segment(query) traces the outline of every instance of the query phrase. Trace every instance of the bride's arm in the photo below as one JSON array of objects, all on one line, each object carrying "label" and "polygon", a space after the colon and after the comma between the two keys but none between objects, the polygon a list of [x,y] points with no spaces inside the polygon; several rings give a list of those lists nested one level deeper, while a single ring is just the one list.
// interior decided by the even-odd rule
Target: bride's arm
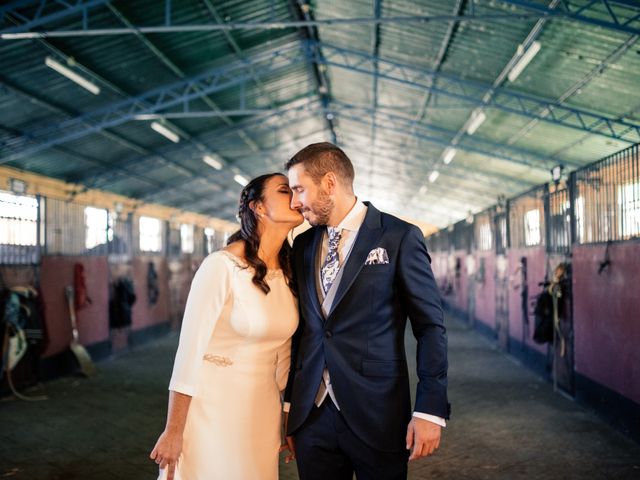
[{"label": "bride's arm", "polygon": [[206,258],[194,276],[185,308],[178,347],[169,388],[170,392],[166,427],[150,455],[162,468],[169,464],[168,480],[173,479],[176,462],[181,454],[183,433],[192,396],[196,394],[203,362],[203,357],[220,315],[231,290],[229,269],[222,255],[217,253]]},{"label": "bride's arm", "polygon": [[154,460],[163,469],[169,466],[167,480],[173,480],[176,463],[182,450],[183,433],[186,421],[188,411],[192,397],[175,391],[170,391],[167,419],[165,430],[160,436],[149,457]]},{"label": "bride's arm", "polygon": [[295,459],[295,447],[292,438],[286,435],[287,430],[288,412],[288,401],[285,406],[285,390],[289,374],[291,362],[291,351],[292,343],[290,338],[283,344],[278,353],[276,375],[276,380],[281,396],[281,402],[283,402],[282,420],[281,443],[280,452],[289,450],[284,462],[289,463]]},{"label": "bride's arm", "polygon": [[281,400],[283,398],[288,379],[291,360],[291,339],[288,339],[280,348],[277,354],[276,373],[276,381],[281,394]]}]

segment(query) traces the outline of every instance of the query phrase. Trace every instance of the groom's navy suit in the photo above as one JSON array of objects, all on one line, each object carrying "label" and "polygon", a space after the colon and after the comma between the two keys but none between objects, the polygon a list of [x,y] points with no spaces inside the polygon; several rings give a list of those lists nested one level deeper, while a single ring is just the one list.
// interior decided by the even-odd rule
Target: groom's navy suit
[{"label": "groom's navy suit", "polygon": [[[345,422],[355,436],[379,452],[396,452],[404,450],[407,427],[412,414],[408,373],[404,343],[405,325],[408,317],[417,341],[417,371],[419,380],[414,411],[448,418],[446,337],[439,294],[422,234],[418,228],[393,216],[381,212],[366,202],[368,209],[343,270],[330,311],[324,316],[317,288],[318,268],[317,260],[326,226],[314,227],[296,237],[293,248],[293,265],[300,306],[300,325],[293,339],[292,362],[285,400],[291,403],[287,432],[295,436],[316,408],[314,404],[324,369],[328,369],[334,394]],[[383,262],[365,264],[368,257],[375,256],[374,250],[387,252]]]}]

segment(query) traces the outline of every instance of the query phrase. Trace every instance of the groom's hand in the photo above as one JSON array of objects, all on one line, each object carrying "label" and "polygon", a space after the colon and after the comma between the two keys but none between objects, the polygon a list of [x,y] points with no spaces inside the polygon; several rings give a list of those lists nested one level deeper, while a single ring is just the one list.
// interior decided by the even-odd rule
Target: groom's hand
[{"label": "groom's hand", "polygon": [[283,417],[282,434],[283,440],[280,447],[279,452],[288,451],[288,452],[285,458],[285,463],[289,463],[295,460],[295,442],[293,436],[287,435],[288,423],[288,412],[283,412]]},{"label": "groom's hand", "polygon": [[406,444],[406,449],[411,450],[410,461],[430,455],[439,447],[441,435],[441,426],[431,422],[414,416],[410,422],[407,429]]}]

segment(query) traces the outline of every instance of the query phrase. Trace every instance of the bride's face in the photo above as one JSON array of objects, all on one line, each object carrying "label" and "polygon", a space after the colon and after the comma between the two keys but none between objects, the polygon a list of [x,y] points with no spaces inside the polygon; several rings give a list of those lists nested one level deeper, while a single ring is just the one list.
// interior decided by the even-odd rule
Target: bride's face
[{"label": "bride's face", "polygon": [[263,195],[263,199],[260,206],[260,209],[264,215],[263,219],[278,224],[286,224],[290,228],[294,228],[302,223],[304,219],[301,213],[297,210],[291,208],[292,191],[289,186],[287,177],[283,175],[276,175],[268,179],[264,187]]}]

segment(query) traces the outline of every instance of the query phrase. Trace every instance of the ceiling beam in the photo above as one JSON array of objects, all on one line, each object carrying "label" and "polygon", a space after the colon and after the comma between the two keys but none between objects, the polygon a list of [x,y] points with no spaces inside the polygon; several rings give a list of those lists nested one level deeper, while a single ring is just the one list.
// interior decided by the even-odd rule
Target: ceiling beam
[{"label": "ceiling beam", "polygon": [[65,19],[69,21],[68,17],[77,17],[76,20],[81,20],[85,29],[87,25],[87,20],[91,10],[108,3],[109,0],[70,0],[66,1],[52,0],[21,0],[17,1],[9,2],[6,5],[0,6],[0,21],[2,21],[7,15],[19,19],[22,24],[4,28],[0,28],[0,34],[16,32],[24,32],[47,24]]},{"label": "ceiling beam", "polygon": [[556,9],[549,6],[529,0],[501,0],[503,3],[521,8],[528,11],[541,14],[548,20],[558,19],[581,23],[636,35],[640,35],[640,3],[636,0],[593,0],[578,2],[561,1]]},{"label": "ceiling beam", "polygon": [[[376,132],[377,116],[373,114],[371,123],[369,152],[370,160],[369,171],[371,176],[374,170],[376,157],[375,156]],[[378,62],[374,61],[373,65],[372,84],[372,109],[375,113],[378,108],[378,94],[379,72]],[[373,30],[371,46],[371,54],[376,60],[379,56],[380,46],[380,34],[381,24],[377,23],[372,26]],[[379,19],[381,16],[382,4],[382,0],[374,0],[374,18]]]},{"label": "ceiling beam", "polygon": [[[459,22],[451,21],[448,26],[432,68],[433,72],[438,73],[447,54],[453,38],[454,33],[457,29]],[[430,87],[424,97],[421,103],[421,107],[416,115],[415,121],[419,121],[423,120],[431,103],[432,95],[432,90]],[[456,0],[453,10],[454,15],[458,16],[463,12],[465,0]],[[436,84],[438,78],[434,78],[432,85]]]},{"label": "ceiling beam", "polygon": [[[139,32],[136,36],[167,68],[179,78],[183,79],[187,77],[184,71],[181,69],[172,61],[145,35]],[[210,108],[212,113],[219,117],[228,125],[234,125],[233,121],[227,115],[223,114],[217,104],[207,95],[203,95],[200,99]],[[135,28],[123,12],[110,3],[108,7],[113,14],[124,24],[128,27]],[[246,134],[243,130],[238,129],[238,136],[251,148],[258,152],[259,147],[254,143],[250,136]],[[255,74],[250,67],[250,71],[255,81]]]},{"label": "ceiling beam", "polygon": [[[408,16],[374,17],[329,18],[318,20],[311,17],[305,17],[290,21],[263,21],[187,24],[175,24],[170,10],[163,25],[114,28],[89,29],[92,11],[90,7],[104,4],[104,0],[65,2],[40,0],[40,2],[32,1],[16,1],[0,8],[0,15],[9,12],[22,16],[27,20],[24,25],[12,27],[2,30],[2,38],[9,39],[133,34],[137,31],[144,33],[163,33],[250,30],[265,30],[295,28],[316,28],[320,26],[403,24],[426,24],[430,22],[490,22],[541,19],[570,21],[632,34],[640,34],[640,6],[635,0],[592,0],[580,3],[563,1],[558,9],[530,0],[500,0],[503,5],[517,8],[511,9],[480,8],[483,5],[476,5],[468,12],[456,15],[412,15]],[[81,14],[82,28],[74,30],[50,30],[42,29],[37,32],[30,30],[73,14]],[[52,14],[44,15],[40,13],[32,18],[26,17],[21,8],[29,7],[37,3],[44,3],[62,6]]]},{"label": "ceiling beam", "polygon": [[[200,97],[202,92],[196,93],[189,89],[194,85],[185,80],[177,85],[161,88],[142,95],[144,104],[136,108],[141,99],[129,99],[96,112],[91,112],[78,118],[63,123],[57,127],[30,132],[22,138],[9,143],[2,148],[0,163],[5,163],[21,156],[38,152],[51,146],[69,141],[110,126],[123,123],[139,115],[168,108],[173,105],[181,104],[186,100]],[[553,116],[566,124],[567,115],[572,115],[586,125],[584,119],[586,115],[591,115],[591,121],[595,116],[586,112],[576,112],[575,109],[567,114],[567,108],[561,105],[555,105],[550,109],[555,112]],[[614,133],[613,124],[618,128],[624,128],[628,132],[640,132],[640,127],[624,122],[600,117],[590,124],[608,125]],[[237,72],[234,68],[223,71],[217,70],[216,75],[224,75],[228,82],[237,81],[237,77],[233,79],[228,78],[231,72]],[[510,94],[510,103],[525,106],[529,103]],[[294,61],[298,51],[288,52],[290,56],[284,62],[288,64]],[[221,77],[217,76],[209,88],[224,88],[218,83]],[[339,55],[348,55],[353,63],[353,51],[346,54],[342,51]],[[392,69],[409,67],[395,64]],[[33,139],[41,141],[36,145],[30,145]],[[273,55],[277,57],[280,51],[276,51]],[[334,60],[332,64],[343,65]],[[92,127],[86,128],[88,122]],[[548,107],[553,104],[545,103]],[[371,60],[365,59],[365,63]]]},{"label": "ceiling beam", "polygon": [[[175,24],[170,20],[161,25],[146,26],[138,25],[131,27],[93,28],[84,27],[79,29],[31,31],[27,28],[13,27],[0,34],[0,38],[7,40],[19,40],[33,38],[60,38],[98,36],[108,36],[131,35],[140,32],[146,34],[165,34],[241,30],[246,31],[317,28],[323,26],[392,24],[396,25],[438,23],[454,21],[461,22],[498,22],[503,21],[512,22],[516,20],[529,20],[541,18],[549,18],[548,14],[541,12],[515,12],[506,10],[500,13],[494,12],[485,14],[471,13],[460,15],[420,15],[385,17],[378,18],[370,17],[332,18],[318,20],[311,16],[289,21],[262,21],[215,23],[183,24]],[[303,0],[290,0],[304,4]],[[555,18],[562,18],[557,14]],[[84,23],[91,23],[90,20]]]},{"label": "ceiling beam", "polygon": [[[325,68],[307,54],[305,55],[307,64],[316,86],[316,91],[323,107],[329,107],[331,100],[331,84]],[[308,0],[289,0],[289,5],[293,16],[299,21],[303,21],[310,22],[314,20],[314,14],[311,9],[311,6]],[[319,35],[317,26],[311,25],[307,25],[298,27],[298,31],[302,44],[304,50],[310,42],[319,42]],[[333,118],[325,115],[323,119],[332,141],[334,144],[338,144]],[[322,50],[318,48],[317,55],[319,58],[323,58]]]},{"label": "ceiling beam", "polygon": [[[377,113],[368,108],[339,103],[336,107],[335,114],[354,122],[368,125],[367,115],[376,114],[385,119],[384,123],[379,123],[379,127],[387,130],[396,132],[400,135],[414,135],[425,141],[440,145],[449,146],[449,140],[455,133],[454,131],[433,125],[414,122],[411,118],[378,109]],[[480,154],[484,156],[534,168],[545,172],[554,165],[549,159],[534,152],[511,146],[507,146],[493,141],[472,136],[460,142],[456,147],[467,152]],[[576,166],[573,162],[567,162],[567,165]]]},{"label": "ceiling beam", "polygon": [[[368,53],[324,43],[316,45],[311,44],[308,53],[313,56],[315,61],[339,68],[367,75],[373,75],[376,61],[380,66],[380,78],[449,97],[477,104],[481,103],[487,107],[514,114],[531,118],[580,131],[624,141],[630,144],[640,142],[640,125],[565,105],[554,101],[517,92],[512,89],[501,88],[496,86],[408,64],[371,57]],[[323,56],[316,55],[317,47],[322,47]],[[549,115],[541,115],[540,111],[548,111]],[[491,92],[490,99],[486,93]],[[437,78],[438,84],[433,83]]]},{"label": "ceiling beam", "polygon": [[[136,144],[120,135],[104,129],[96,133],[117,142],[134,151],[138,156],[153,154],[157,161],[179,175],[185,175],[190,178],[199,178],[206,182],[212,189],[219,190],[219,177],[208,173],[204,175],[194,171],[152,149],[146,148]],[[131,167],[128,166],[114,173],[114,181],[118,181],[124,178],[135,178],[151,185],[157,189],[161,189],[165,184],[147,176],[148,171],[132,173]],[[50,104],[40,98],[34,97],[28,100],[71,119],[76,120],[83,117],[69,110]],[[84,73],[97,80],[114,92],[120,95],[131,98],[128,94],[117,86],[84,67],[80,67]],[[61,58],[67,60],[71,57],[47,41],[40,39],[35,42],[48,51]],[[184,139],[202,150],[201,145],[191,139],[187,132],[179,129],[175,126],[171,125],[174,129],[178,130]],[[82,155],[58,146],[52,148],[75,158],[83,158]],[[99,171],[111,170],[111,164],[101,161],[93,161]],[[94,187],[91,182],[83,182],[84,190]],[[18,95],[26,97],[29,93],[16,89]],[[66,181],[74,182],[73,178],[64,177]],[[30,137],[31,133],[23,133],[22,137]],[[94,125],[85,123],[85,127],[90,128]],[[90,169],[91,174],[95,174],[96,169]],[[13,23],[18,21],[14,18],[9,18]]]},{"label": "ceiling beam", "polygon": [[[481,171],[467,165],[462,166],[458,164],[453,163],[449,165],[449,173],[439,172],[446,176],[453,177],[457,179],[467,180],[484,186],[494,192],[502,191],[515,192],[520,192],[533,186],[536,182],[524,182],[521,178],[517,178],[498,173]],[[377,148],[377,154],[380,159],[390,160],[394,162],[396,170],[400,165],[404,165],[418,169],[423,170],[421,173],[424,174],[424,170],[428,164],[426,161],[427,155],[420,151],[403,150],[401,144],[396,148],[391,148],[384,150]],[[415,185],[416,191],[421,185],[422,177],[416,177],[410,179]],[[347,147],[358,149],[357,145],[350,144],[346,142]]]},{"label": "ceiling beam", "polygon": [[247,61],[240,61],[219,67],[175,83],[157,88],[140,95],[122,100],[63,122],[49,125],[26,133],[23,137],[14,140],[0,150],[0,164],[42,151],[53,146],[76,140],[90,134],[134,120],[140,115],[156,112],[200,98],[204,95],[235,86],[248,79],[247,64],[260,65],[258,70],[262,72],[272,72],[291,65],[302,60],[299,48],[290,46],[258,55]]},{"label": "ceiling beam", "polygon": [[[0,31],[2,38],[9,39],[134,34],[138,31],[144,33],[165,33],[242,30],[265,30],[295,28],[316,28],[320,26],[402,24],[425,24],[431,22],[487,22],[543,19],[570,21],[632,34],[640,34],[640,5],[635,0],[592,0],[580,3],[562,1],[558,9],[530,0],[501,0],[502,5],[516,7],[516,10],[504,8],[499,11],[494,8],[482,8],[482,5],[476,5],[467,13],[444,15],[422,15],[379,17],[328,18],[320,20],[307,16],[290,21],[263,21],[187,24],[175,24],[171,12],[171,2],[166,2],[168,10],[164,24],[152,26],[136,26],[121,28],[89,28],[94,7],[104,4],[105,0],[65,2],[49,0],[24,0],[12,2],[0,8],[0,19],[4,13],[10,13],[24,19],[23,25],[6,28]],[[82,28],[75,30],[48,30],[32,31],[32,29],[70,16],[77,15],[82,22]],[[46,10],[47,14],[43,15],[44,8],[38,8],[32,17],[27,13],[37,4],[50,6]]]},{"label": "ceiling beam", "polygon": [[[318,112],[319,106],[317,101],[299,104],[292,106],[286,106],[272,111],[267,115],[261,115],[240,124],[241,128],[252,131],[253,135],[262,130],[271,130],[276,126],[279,130],[311,118],[318,118]],[[114,176],[114,172],[121,168],[130,167],[143,172],[147,169],[149,164],[157,158],[156,154],[152,153],[144,156],[134,155],[113,163],[110,169],[98,172],[83,172],[74,177],[73,181],[83,183],[93,178],[93,188],[99,188],[103,187],[111,182]],[[201,134],[195,138],[204,145],[223,151],[224,145],[221,140],[236,136],[235,127],[223,127]],[[184,155],[184,154],[193,155],[194,153],[187,150],[184,145],[172,144],[155,150],[160,154],[166,156],[177,154]],[[305,117],[301,117],[299,113],[306,111],[311,112]],[[236,140],[232,140],[233,145],[237,144]]]},{"label": "ceiling beam", "polygon": [[[630,50],[637,42],[640,37],[639,35],[632,35],[629,38],[610,53],[585,75],[565,91],[555,102],[562,104],[575,95],[580,93],[591,81],[601,75],[614,63]],[[507,140],[506,144],[513,144],[528,133],[540,120],[535,118]],[[542,110],[539,115],[546,117],[552,112],[548,110]],[[619,120],[625,116],[618,116]],[[590,133],[585,134],[590,136]]]},{"label": "ceiling beam", "polygon": [[[243,128],[251,130],[256,136],[275,127],[280,131],[330,112],[336,116],[370,127],[370,121],[365,119],[371,118],[374,112],[370,107],[358,107],[353,105],[338,103],[333,105],[335,109],[323,110],[317,100],[292,107],[274,110],[270,114],[251,119],[242,124]],[[485,141],[475,138],[463,142],[458,146],[459,150],[534,168],[545,174],[551,165],[544,157],[538,157],[535,153],[512,147],[504,148],[503,145]],[[394,137],[407,135],[413,128],[418,139],[438,145],[448,145],[448,140],[454,132],[438,127],[423,124],[413,125],[411,118],[379,110],[377,115],[385,120],[380,126],[384,132],[393,133]],[[196,139],[206,146],[210,144],[223,153],[235,144],[224,139],[233,136],[233,129],[225,127],[205,133]],[[130,167],[142,173],[148,168],[148,163],[154,161],[154,154],[142,157],[131,156],[113,164],[112,168]],[[92,173],[96,178],[95,187],[107,185],[115,176],[108,171]],[[159,150],[163,155],[185,154],[185,147],[178,144],[165,147]],[[87,179],[80,176],[73,181],[83,182]],[[510,177],[504,175],[503,181]],[[404,150],[400,144],[398,150]],[[186,155],[194,155],[191,151]],[[510,181],[518,181],[511,177]],[[349,147],[347,142],[344,146]]]}]

